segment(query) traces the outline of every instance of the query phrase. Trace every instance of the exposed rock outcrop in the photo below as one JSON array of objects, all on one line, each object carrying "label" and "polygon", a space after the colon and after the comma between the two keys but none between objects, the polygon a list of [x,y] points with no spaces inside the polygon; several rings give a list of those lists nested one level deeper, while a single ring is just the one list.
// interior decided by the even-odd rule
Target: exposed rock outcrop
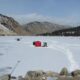
[{"label": "exposed rock outcrop", "polygon": [[80,78],[80,70],[74,70],[76,71],[72,71],[71,74],[74,78],[74,76],[79,76]]},{"label": "exposed rock outcrop", "polygon": [[47,78],[46,73],[42,71],[28,71],[26,75],[25,76],[25,80],[46,80]]},{"label": "exposed rock outcrop", "polygon": [[18,22],[16,21],[11,17],[10,17],[0,14],[0,24],[4,26],[11,31],[17,34],[18,35],[30,35],[30,33],[29,32],[24,30]]},{"label": "exposed rock outcrop", "polygon": [[68,76],[69,74],[67,68],[64,67],[64,69],[63,67],[60,73],[60,75],[63,75]]}]

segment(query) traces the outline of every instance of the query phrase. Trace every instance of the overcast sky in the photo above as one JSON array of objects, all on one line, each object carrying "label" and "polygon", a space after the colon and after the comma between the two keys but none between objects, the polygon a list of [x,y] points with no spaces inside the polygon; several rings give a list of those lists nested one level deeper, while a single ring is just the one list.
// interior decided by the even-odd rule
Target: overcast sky
[{"label": "overcast sky", "polygon": [[54,22],[57,22],[63,24],[67,24],[74,25],[72,24],[76,25],[80,24],[80,0],[0,0],[0,13],[8,15],[13,17],[17,19],[15,20],[21,20],[19,21],[23,23],[25,20],[25,22],[29,22],[31,20],[44,20],[42,21],[46,20]]}]

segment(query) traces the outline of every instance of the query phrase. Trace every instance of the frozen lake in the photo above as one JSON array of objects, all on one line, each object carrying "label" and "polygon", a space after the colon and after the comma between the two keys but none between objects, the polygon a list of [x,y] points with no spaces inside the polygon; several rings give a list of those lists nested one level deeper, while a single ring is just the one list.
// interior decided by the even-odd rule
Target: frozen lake
[{"label": "frozen lake", "polygon": [[[46,71],[50,70],[59,72],[63,67],[67,67],[69,71],[71,71],[75,69],[78,69],[80,66],[80,37],[27,37],[17,36],[15,37],[0,37],[0,71],[1,73],[6,71],[5,69],[6,67],[10,67],[14,68],[14,67],[17,62],[17,61],[21,61],[20,62],[15,70],[15,71],[11,74],[16,76],[20,75],[24,75],[23,76],[25,75],[27,71],[32,70],[42,70]],[[35,40],[39,40],[43,42],[47,42],[48,46],[49,47],[35,47],[32,45],[33,41],[37,41]],[[20,41],[15,40],[18,38],[20,38]],[[11,70],[13,69],[9,70],[9,72],[13,71]]]}]

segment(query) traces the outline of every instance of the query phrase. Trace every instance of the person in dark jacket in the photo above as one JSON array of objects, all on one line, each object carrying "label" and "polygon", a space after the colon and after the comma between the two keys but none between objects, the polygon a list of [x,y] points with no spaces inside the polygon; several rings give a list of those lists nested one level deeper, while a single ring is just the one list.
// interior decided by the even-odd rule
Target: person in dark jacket
[{"label": "person in dark jacket", "polygon": [[47,47],[47,42],[43,42],[43,46],[41,47]]},{"label": "person in dark jacket", "polygon": [[11,80],[11,76],[12,75],[8,74],[8,80]]}]

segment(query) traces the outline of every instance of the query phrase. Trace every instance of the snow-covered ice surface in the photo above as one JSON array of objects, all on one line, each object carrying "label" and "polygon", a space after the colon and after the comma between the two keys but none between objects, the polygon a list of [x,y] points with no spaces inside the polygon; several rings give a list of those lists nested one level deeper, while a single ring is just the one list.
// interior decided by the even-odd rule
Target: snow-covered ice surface
[{"label": "snow-covered ice surface", "polygon": [[[63,67],[67,67],[69,71],[76,70],[74,69],[79,69],[80,67],[80,37],[33,37],[35,36],[31,37],[27,36],[28,37],[22,36],[18,36],[14,37],[8,36],[10,37],[0,37],[0,54],[4,54],[2,55],[0,55],[0,73],[6,73],[6,71],[7,71],[11,72],[12,70],[13,69],[8,70],[6,69],[5,71],[5,68],[10,67],[14,68],[14,67],[17,62],[17,61],[21,61],[20,62],[15,70],[12,74],[12,75],[16,76],[21,75],[25,76],[26,72],[30,70],[42,70],[46,71],[50,70],[59,72]],[[35,47],[32,45],[33,41],[37,41],[35,40],[39,40],[43,42],[47,42],[48,43],[48,47]],[[20,41],[15,40],[18,38],[20,38]]]}]

